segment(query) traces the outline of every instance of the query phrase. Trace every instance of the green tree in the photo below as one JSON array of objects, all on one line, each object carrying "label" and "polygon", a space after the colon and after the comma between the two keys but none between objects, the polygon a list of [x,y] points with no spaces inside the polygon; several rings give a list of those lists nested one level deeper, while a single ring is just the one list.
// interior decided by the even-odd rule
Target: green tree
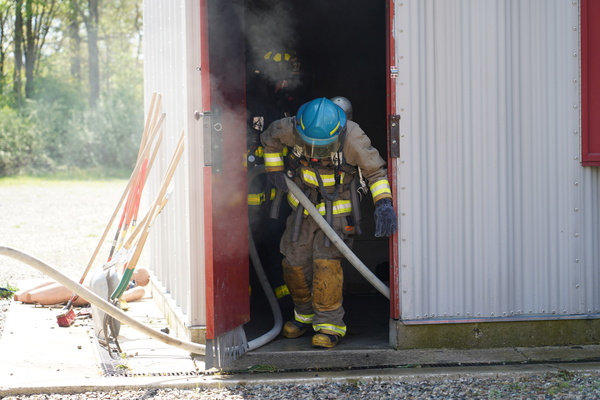
[{"label": "green tree", "polygon": [[38,73],[39,63],[42,50],[45,44],[48,33],[56,15],[57,7],[56,0],[25,0],[25,23],[26,29],[24,46],[26,78],[25,93],[25,98],[32,98],[34,91],[34,82],[35,78]]},{"label": "green tree", "polygon": [[100,95],[100,77],[99,60],[98,37],[98,28],[100,16],[98,5],[98,0],[87,0],[87,8],[83,5],[81,0],[72,0],[71,4],[78,12],[84,23],[87,33],[88,67],[89,101],[90,107],[95,108],[98,102]]},{"label": "green tree", "polygon": [[11,17],[12,7],[12,1],[8,0],[0,0],[0,96],[4,95],[4,89],[7,83],[6,80],[6,62],[10,44],[12,43],[11,39],[12,33],[12,24],[13,22]]},{"label": "green tree", "polygon": [[14,27],[14,40],[13,44],[14,60],[13,87],[14,96],[17,104],[21,106],[23,97],[22,90],[22,77],[23,55],[22,49],[23,47],[23,15],[22,10],[23,0],[15,0],[15,6],[14,10],[15,14],[14,18],[15,22]]},{"label": "green tree", "polygon": [[0,84],[0,118],[0,174],[34,173],[69,168],[91,168],[107,166],[129,172],[135,161],[143,124],[143,61],[141,49],[142,37],[142,0],[116,0],[109,2],[94,0],[0,0],[0,77],[12,75],[13,79]]}]

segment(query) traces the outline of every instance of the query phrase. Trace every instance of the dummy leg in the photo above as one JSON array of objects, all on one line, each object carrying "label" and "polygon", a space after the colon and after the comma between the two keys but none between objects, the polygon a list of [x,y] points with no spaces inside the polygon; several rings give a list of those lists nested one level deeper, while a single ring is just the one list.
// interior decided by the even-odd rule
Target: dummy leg
[{"label": "dummy leg", "polygon": [[57,283],[53,280],[48,280],[41,283],[27,289],[18,292],[14,294],[13,299],[15,301],[24,301],[26,294],[32,291],[52,284]]},{"label": "dummy leg", "polygon": [[[56,282],[29,292],[19,300],[29,304],[36,303],[42,305],[52,305],[65,303],[70,299],[73,294],[71,290]],[[80,306],[88,304],[88,302],[80,297],[72,304],[75,306]]]}]

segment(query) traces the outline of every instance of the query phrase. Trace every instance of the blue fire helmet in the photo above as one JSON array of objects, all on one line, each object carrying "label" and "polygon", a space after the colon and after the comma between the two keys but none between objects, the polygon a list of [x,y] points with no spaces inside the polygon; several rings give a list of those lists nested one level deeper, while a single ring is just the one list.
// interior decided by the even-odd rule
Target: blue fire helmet
[{"label": "blue fire helmet", "polygon": [[340,135],[346,127],[347,117],[342,109],[327,98],[318,98],[302,105],[297,113],[295,131],[295,137],[296,145],[302,148],[305,156],[309,158],[324,158],[329,157],[331,153],[339,150],[340,142]]}]

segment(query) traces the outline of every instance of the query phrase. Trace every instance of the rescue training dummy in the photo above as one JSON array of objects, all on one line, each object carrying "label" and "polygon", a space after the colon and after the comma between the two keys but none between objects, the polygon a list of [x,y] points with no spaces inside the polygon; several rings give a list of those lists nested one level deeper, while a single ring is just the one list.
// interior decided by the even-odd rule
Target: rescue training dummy
[{"label": "rescue training dummy", "polygon": [[[39,284],[15,294],[13,300],[29,304],[50,305],[56,305],[66,303],[71,297],[73,292],[59,283],[53,280],[47,280]],[[137,268],[133,273],[129,286],[120,299],[129,302],[138,300],[145,296],[145,286],[150,282],[150,275],[147,269],[143,268]],[[88,301],[79,296],[72,304],[77,307],[89,305]],[[89,288],[87,281],[84,285]]]},{"label": "rescue training dummy", "polygon": [[[392,196],[385,162],[359,125],[347,119],[343,109],[327,98],[318,98],[301,106],[296,116],[274,121],[261,136],[265,154],[265,165],[268,179],[278,189],[287,190],[286,174],[299,186],[340,237],[351,247],[354,235],[359,227],[357,186],[369,186],[375,205],[375,237],[388,237],[397,231],[397,217],[392,205]],[[335,347],[346,333],[343,303],[343,275],[341,263],[343,255],[330,241],[293,195],[288,192],[287,199],[294,210],[286,222],[286,230],[281,240],[280,249],[284,257],[282,263],[285,281],[294,302],[294,319],[284,325],[282,335],[287,338],[295,338],[303,335],[311,325],[315,333],[312,339],[312,346],[328,348]],[[283,151],[288,147],[292,149],[288,156],[287,171],[284,162]]]}]

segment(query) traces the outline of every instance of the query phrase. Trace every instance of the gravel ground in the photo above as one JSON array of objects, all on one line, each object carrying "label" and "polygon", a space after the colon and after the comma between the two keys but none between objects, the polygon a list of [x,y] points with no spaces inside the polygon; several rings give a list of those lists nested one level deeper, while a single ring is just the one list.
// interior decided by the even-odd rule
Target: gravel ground
[{"label": "gravel ground", "polygon": [[[446,399],[600,399],[600,372],[576,372],[559,371],[555,373],[533,374],[518,374],[493,378],[487,377],[480,378],[411,380],[392,382],[382,382],[369,380],[338,383],[260,385],[249,384],[241,386],[216,388],[128,390],[124,391],[102,391],[68,394],[53,394],[9,396],[4,399],[133,399],[223,399],[227,400],[258,399]],[[0,245],[13,247],[24,251],[40,259],[76,280],[80,278],[125,186],[125,181],[101,182],[55,182],[32,185],[8,185],[0,181]],[[44,277],[36,270],[19,262],[0,256],[0,287],[7,283],[16,287],[30,280]],[[8,300],[0,300],[0,337],[2,333],[6,312],[12,303]]]}]

